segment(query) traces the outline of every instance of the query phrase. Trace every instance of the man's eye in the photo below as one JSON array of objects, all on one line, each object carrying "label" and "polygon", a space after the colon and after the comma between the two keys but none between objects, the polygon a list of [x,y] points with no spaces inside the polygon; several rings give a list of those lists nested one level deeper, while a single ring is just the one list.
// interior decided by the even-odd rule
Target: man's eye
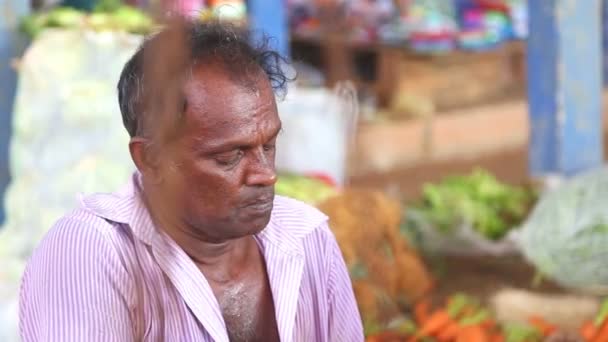
[{"label": "man's eye", "polygon": [[275,150],[275,146],[274,144],[272,145],[265,145],[264,148],[265,151],[271,151]]},{"label": "man's eye", "polygon": [[235,151],[233,152],[220,154],[215,156],[214,160],[215,159],[217,163],[223,166],[228,166],[233,165],[239,162],[242,156],[242,151]]}]

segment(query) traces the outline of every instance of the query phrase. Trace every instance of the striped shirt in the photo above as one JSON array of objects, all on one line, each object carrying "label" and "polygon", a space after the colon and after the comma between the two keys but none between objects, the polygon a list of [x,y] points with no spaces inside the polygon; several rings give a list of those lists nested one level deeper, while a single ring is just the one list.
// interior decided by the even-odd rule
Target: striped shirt
[{"label": "striped shirt", "polygon": [[[194,263],[178,245],[164,233],[156,229],[140,196],[139,183],[137,174],[130,184],[117,193],[99,194],[81,198],[79,208],[58,221],[34,252],[24,273],[20,297],[20,333],[23,341],[229,341],[221,310],[208,282]],[[363,341],[362,327],[348,272],[339,248],[323,214],[313,208],[291,199],[277,196],[268,226],[255,237],[265,260],[274,303],[277,325],[281,341]]]}]

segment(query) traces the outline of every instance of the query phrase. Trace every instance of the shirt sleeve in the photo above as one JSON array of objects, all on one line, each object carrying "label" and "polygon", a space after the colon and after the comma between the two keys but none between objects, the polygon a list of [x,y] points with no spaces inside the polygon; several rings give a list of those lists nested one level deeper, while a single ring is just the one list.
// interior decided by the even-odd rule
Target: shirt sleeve
[{"label": "shirt sleeve", "polygon": [[26,268],[22,281],[20,297],[20,332],[23,342],[36,341],[134,341],[127,294],[128,274],[120,260],[119,255],[102,229],[89,222],[72,219],[63,219],[54,226],[34,252]]},{"label": "shirt sleeve", "polygon": [[364,341],[363,329],[361,319],[347,267],[333,233],[330,233],[328,254],[330,259],[329,262],[328,289],[329,315],[329,341],[359,342]]}]

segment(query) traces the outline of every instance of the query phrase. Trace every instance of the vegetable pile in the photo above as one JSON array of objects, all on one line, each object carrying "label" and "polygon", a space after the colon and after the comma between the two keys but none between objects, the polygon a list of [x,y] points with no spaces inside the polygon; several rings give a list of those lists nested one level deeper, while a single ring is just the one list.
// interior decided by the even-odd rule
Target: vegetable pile
[{"label": "vegetable pile", "polygon": [[559,331],[558,327],[540,317],[529,317],[525,323],[499,324],[487,309],[482,306],[475,298],[462,294],[456,294],[448,298],[444,306],[432,310],[429,301],[425,300],[419,301],[415,306],[412,313],[412,319],[402,319],[393,323],[388,329],[381,331],[372,326],[366,326],[366,342],[513,342],[539,342],[568,335],[572,340],[590,342],[603,342],[608,341],[608,300],[605,300],[595,320],[586,323],[580,327],[578,334],[569,334]]},{"label": "vegetable pile", "polygon": [[34,38],[47,28],[62,28],[66,29],[87,28],[99,31],[111,30],[112,31],[124,31],[136,34],[146,34],[151,32],[154,27],[154,21],[146,14],[138,9],[131,6],[122,5],[121,1],[113,0],[105,0],[98,3],[93,13],[88,13],[68,7],[58,7],[46,12],[35,13],[24,18],[21,23],[20,27],[22,31],[32,38]]},{"label": "vegetable pile", "polygon": [[484,237],[491,240],[498,240],[505,236],[510,229],[518,225],[524,220],[535,200],[535,193],[528,188],[511,186],[500,182],[491,174],[483,170],[475,170],[472,174],[465,176],[451,176],[446,178],[438,184],[427,184],[424,188],[422,201],[414,206],[426,219],[429,223],[442,233],[450,233],[460,224],[470,224],[474,230]]},{"label": "vegetable pile", "polygon": [[605,299],[601,305],[599,313],[593,321],[586,322],[580,329],[580,334],[586,342],[597,342],[608,341],[608,299]]},{"label": "vegetable pile", "polygon": [[[323,174],[298,175],[294,174],[279,174],[275,189],[276,194],[294,198],[315,206],[328,216],[330,226],[340,247],[349,271],[358,305],[364,322],[386,322],[397,316],[411,303],[426,295],[433,285],[430,273],[417,253],[400,233],[400,226],[402,218],[402,209],[399,201],[390,198],[381,192],[356,189],[339,189],[331,178]],[[392,270],[389,272],[378,272],[378,270]]]},{"label": "vegetable pile", "polygon": [[276,194],[293,198],[312,205],[319,203],[330,197],[335,196],[338,192],[333,182],[325,176],[319,175],[310,175],[312,176],[289,174],[281,174],[278,178],[275,188]]}]

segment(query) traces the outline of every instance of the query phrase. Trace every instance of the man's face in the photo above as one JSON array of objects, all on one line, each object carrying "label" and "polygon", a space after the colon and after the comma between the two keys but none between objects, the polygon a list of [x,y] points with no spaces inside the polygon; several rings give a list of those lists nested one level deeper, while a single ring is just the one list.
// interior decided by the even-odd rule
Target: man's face
[{"label": "man's face", "polygon": [[164,146],[159,168],[161,177],[158,193],[167,201],[168,206],[181,221],[212,241],[221,241],[258,233],[268,224],[271,214],[276,179],[275,166],[275,142],[281,127],[273,92],[268,81],[262,73],[249,87],[231,80],[222,68],[197,68],[183,88],[187,105],[176,137]]}]

